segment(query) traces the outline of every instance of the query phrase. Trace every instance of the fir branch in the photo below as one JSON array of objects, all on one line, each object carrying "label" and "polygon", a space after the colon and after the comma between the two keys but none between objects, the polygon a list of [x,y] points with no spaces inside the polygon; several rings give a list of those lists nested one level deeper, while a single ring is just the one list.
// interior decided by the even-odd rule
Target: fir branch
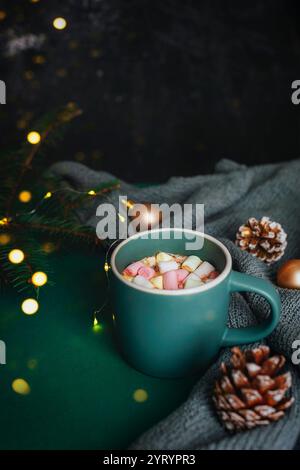
[{"label": "fir branch", "polygon": [[[12,188],[10,188],[10,195],[7,202],[5,214],[8,215],[10,214],[16,197],[17,192],[20,187],[25,175],[29,169],[31,169],[34,158],[37,154],[44,143],[52,132],[81,114],[81,110],[73,103],[70,103],[62,108],[56,113],[51,121],[47,123],[47,124],[41,133],[41,138],[40,142],[34,145],[27,144],[22,148],[20,153],[25,153],[25,157],[21,164],[18,176]],[[24,152],[28,147],[30,145],[30,149],[28,153]],[[37,129],[41,127],[41,123],[36,126]]]}]

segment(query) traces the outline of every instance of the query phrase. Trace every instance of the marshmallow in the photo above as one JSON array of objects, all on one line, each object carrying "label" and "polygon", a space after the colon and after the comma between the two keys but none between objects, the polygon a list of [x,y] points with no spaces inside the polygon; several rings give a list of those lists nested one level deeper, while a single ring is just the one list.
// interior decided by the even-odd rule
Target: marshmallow
[{"label": "marshmallow", "polygon": [[189,274],[187,270],[183,269],[177,269],[176,271],[178,283],[182,283],[186,278],[186,277],[190,275]]},{"label": "marshmallow", "polygon": [[187,256],[175,254],[174,253],[173,258],[177,263],[182,264],[187,258]]},{"label": "marshmallow", "polygon": [[162,261],[158,263],[160,273],[162,273],[162,274],[169,271],[176,270],[178,269],[178,264],[173,260],[171,261]]},{"label": "marshmallow", "polygon": [[146,279],[142,276],[138,275],[135,277],[134,278],[132,282],[142,287],[151,288],[151,289],[154,288],[152,284]]},{"label": "marshmallow", "polygon": [[153,267],[156,265],[156,260],[155,256],[149,256],[151,257],[146,257],[141,260],[146,266]]},{"label": "marshmallow", "polygon": [[203,278],[202,278],[206,284],[207,283],[208,283],[215,279],[219,276],[219,272],[215,270],[216,271],[212,271],[208,276],[209,277]]},{"label": "marshmallow", "polygon": [[215,271],[215,267],[208,262],[206,261],[205,261],[193,272],[200,278],[206,277],[213,271]]},{"label": "marshmallow", "polygon": [[195,271],[198,266],[200,265],[201,261],[201,260],[198,256],[192,255],[191,255],[183,262],[181,267],[184,269],[185,269],[190,272],[191,272]]},{"label": "marshmallow", "polygon": [[123,273],[123,275],[124,279],[130,282],[133,280],[134,276],[130,276],[126,274]]},{"label": "marshmallow", "polygon": [[138,262],[135,262],[126,267],[126,269],[124,269],[123,274],[124,275],[132,276],[136,276],[138,272],[139,269],[145,265],[140,261],[136,261]]},{"label": "marshmallow", "polygon": [[204,284],[196,275],[196,279],[194,278],[187,278],[184,284],[184,289],[192,288],[202,286],[200,285],[204,285]]},{"label": "marshmallow", "polygon": [[172,261],[173,259],[172,255],[169,254],[164,252],[159,252],[156,256],[156,261],[157,263],[167,261]]},{"label": "marshmallow", "polygon": [[158,289],[163,289],[163,276],[161,275],[158,276],[152,277],[150,281],[153,286]]},{"label": "marshmallow", "polygon": [[178,289],[178,285],[177,276],[176,270],[171,270],[173,271],[168,271],[164,273],[163,278],[163,285],[164,289],[169,290],[176,290]]},{"label": "marshmallow", "polygon": [[149,280],[150,279],[156,275],[156,271],[152,268],[148,266],[141,266],[138,271],[138,275],[143,276],[144,278]]}]

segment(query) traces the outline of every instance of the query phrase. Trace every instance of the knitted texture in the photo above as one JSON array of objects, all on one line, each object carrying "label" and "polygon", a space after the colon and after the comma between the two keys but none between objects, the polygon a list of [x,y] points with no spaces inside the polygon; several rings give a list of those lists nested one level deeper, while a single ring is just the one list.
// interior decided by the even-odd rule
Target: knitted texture
[{"label": "knitted texture", "polygon": [[[234,269],[262,278],[268,279],[274,282],[277,269],[286,260],[292,258],[300,258],[300,212],[299,208],[300,194],[299,178],[300,174],[300,160],[279,164],[249,167],[227,160],[220,160],[213,174],[190,177],[173,177],[165,184],[144,188],[138,188],[122,182],[120,191],[115,191],[105,196],[105,201],[117,204],[119,193],[139,202],[148,201],[156,203],[205,203],[205,232],[216,237],[226,245],[232,256]],[[212,404],[212,393],[214,382],[219,373],[218,368],[221,361],[228,360],[228,350],[222,350],[218,361],[198,381],[187,400],[169,416],[144,434],[132,445],[132,449],[281,449],[293,449],[300,429],[300,391],[299,368],[290,364],[286,367],[292,372],[295,402],[284,418],[271,425],[231,435],[220,425]],[[281,224],[288,235],[288,245],[283,258],[277,263],[268,265],[246,252],[239,249],[234,243],[236,231],[250,216],[260,219],[264,215]],[[284,354],[289,361],[293,352],[292,344],[295,339],[300,337],[300,291],[278,288],[281,297],[282,307],[281,319],[278,326],[266,341],[272,350]],[[248,326],[264,320],[268,314],[269,310],[266,300],[254,293],[243,295],[236,293],[232,297],[229,314],[229,326],[234,327]],[[79,189],[89,189],[114,177],[104,172],[95,172],[80,164],[71,162],[61,162],[54,165],[50,170],[54,175],[62,177],[63,181]],[[96,208],[103,198],[94,198],[90,206],[79,214],[80,219],[88,225],[97,226]]]}]

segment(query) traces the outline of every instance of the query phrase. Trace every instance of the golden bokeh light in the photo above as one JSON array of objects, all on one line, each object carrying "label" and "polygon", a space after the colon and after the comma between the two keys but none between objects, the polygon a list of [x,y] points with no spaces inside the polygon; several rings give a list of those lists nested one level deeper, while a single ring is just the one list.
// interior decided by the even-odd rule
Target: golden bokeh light
[{"label": "golden bokeh light", "polygon": [[35,314],[38,310],[39,306],[38,302],[34,299],[32,298],[28,298],[22,302],[21,308],[24,313],[28,315],[30,315]]},{"label": "golden bokeh light", "polygon": [[53,25],[55,29],[62,30],[66,28],[67,24],[66,20],[62,17],[58,17],[53,20]]},{"label": "golden bokeh light", "polygon": [[140,403],[145,402],[148,398],[148,394],[146,390],[142,389],[136,389],[133,394],[133,398],[136,402]]},{"label": "golden bokeh light", "polygon": [[32,195],[30,191],[26,190],[24,190],[20,192],[18,196],[20,202],[24,203],[28,203],[32,199]]},{"label": "golden bokeh light", "polygon": [[13,379],[12,386],[13,391],[21,395],[27,395],[30,393],[31,389],[27,381],[21,378],[18,378],[14,380]]},{"label": "golden bokeh light", "polygon": [[1,233],[0,236],[0,245],[7,245],[11,240],[11,236],[9,234],[5,233]]},{"label": "golden bokeh light", "polygon": [[40,134],[36,131],[32,131],[27,134],[27,139],[30,144],[34,145],[39,143],[41,139],[41,138]]},{"label": "golden bokeh light", "polygon": [[9,252],[8,257],[9,261],[14,264],[18,264],[22,262],[24,260],[25,256],[23,251],[19,249],[14,249]]},{"label": "golden bokeh light", "polygon": [[33,274],[31,279],[32,283],[37,287],[40,287],[46,284],[48,279],[46,273],[42,272],[43,271],[38,271]]}]

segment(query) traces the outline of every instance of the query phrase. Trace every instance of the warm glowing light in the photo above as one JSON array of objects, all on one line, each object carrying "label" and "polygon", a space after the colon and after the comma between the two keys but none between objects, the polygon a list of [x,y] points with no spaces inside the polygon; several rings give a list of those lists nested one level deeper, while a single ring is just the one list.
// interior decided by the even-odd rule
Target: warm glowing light
[{"label": "warm glowing light", "polygon": [[0,21],[1,21],[5,19],[7,15],[5,11],[4,10],[0,10]]},{"label": "warm glowing light", "polygon": [[30,315],[35,314],[38,310],[39,306],[38,302],[34,299],[32,298],[28,298],[22,302],[21,308],[24,313],[28,315]]},{"label": "warm glowing light", "polygon": [[91,190],[87,193],[90,195],[95,196],[96,194],[97,193],[93,190]]},{"label": "warm glowing light", "polygon": [[12,388],[14,391],[15,392],[22,395],[27,395],[30,393],[31,389],[27,381],[21,378],[16,378],[12,383]]},{"label": "warm glowing light", "polygon": [[105,261],[104,267],[104,271],[107,272],[109,271],[110,267],[108,263],[106,262]]},{"label": "warm glowing light", "polygon": [[41,138],[40,134],[36,131],[32,131],[28,133],[27,138],[27,139],[29,143],[34,145],[39,143],[41,139]]},{"label": "warm glowing light", "polygon": [[54,252],[57,248],[57,246],[52,242],[46,242],[42,245],[42,249],[45,253],[49,254]]},{"label": "warm glowing light", "polygon": [[96,317],[94,317],[93,326],[93,330],[94,332],[98,332],[102,331],[102,326],[99,322]]},{"label": "warm glowing light", "polygon": [[50,191],[48,192],[44,195],[44,199],[47,199],[52,197],[52,193]]},{"label": "warm glowing light", "polygon": [[140,403],[145,402],[148,398],[148,394],[146,390],[142,389],[136,389],[133,394],[133,398],[136,402]]},{"label": "warm glowing light", "polygon": [[47,279],[48,279],[46,274],[45,273],[40,271],[41,272],[36,272],[33,274],[31,279],[33,284],[38,287],[45,285],[47,283]]},{"label": "warm glowing light", "polygon": [[11,238],[9,234],[3,233],[1,234],[0,235],[0,245],[4,245],[8,244],[11,240]]},{"label": "warm glowing light", "polygon": [[55,29],[62,30],[66,28],[67,24],[66,20],[62,17],[58,17],[53,20],[53,25]]},{"label": "warm glowing light", "polygon": [[14,264],[18,264],[22,262],[24,260],[25,256],[23,251],[19,249],[14,249],[9,252],[8,257],[9,261]]},{"label": "warm glowing light", "polygon": [[9,221],[7,217],[3,217],[5,218],[0,219],[0,225],[7,225]]},{"label": "warm glowing light", "polygon": [[134,202],[130,200],[122,199],[121,201],[123,204],[124,205],[128,208],[131,209],[133,206],[134,208]]},{"label": "warm glowing light", "polygon": [[20,192],[18,196],[20,202],[25,203],[29,203],[32,197],[32,196],[31,192],[27,190],[24,190]]}]

